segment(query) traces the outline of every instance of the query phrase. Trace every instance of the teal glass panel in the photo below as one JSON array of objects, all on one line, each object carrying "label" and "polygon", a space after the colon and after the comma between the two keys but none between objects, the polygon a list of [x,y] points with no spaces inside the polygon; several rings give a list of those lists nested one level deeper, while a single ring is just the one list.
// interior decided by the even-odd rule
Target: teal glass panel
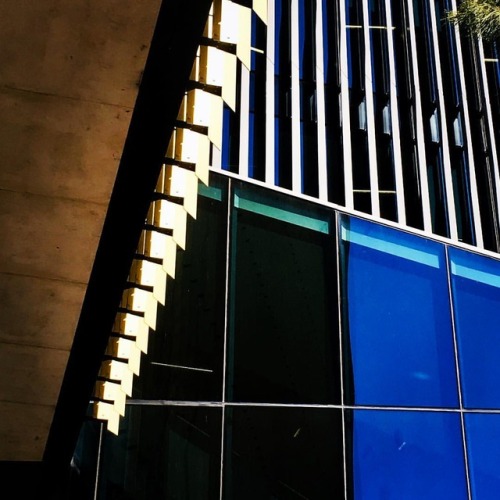
[{"label": "teal glass panel", "polygon": [[377,224],[354,218],[342,217],[340,230],[341,266],[346,402],[351,404],[401,406],[456,407],[458,403],[455,363],[444,249],[440,244]]},{"label": "teal glass panel", "polygon": [[449,248],[451,267],[452,285],[454,308],[464,405],[469,408],[500,408],[500,281],[500,261],[453,248]]},{"label": "teal glass panel", "polygon": [[297,500],[306,499],[327,500],[344,498],[343,451],[342,438],[342,416],[340,410],[334,409],[300,408],[296,407],[278,408],[248,407],[241,406],[226,408],[225,425],[224,480],[223,498],[230,500],[274,500],[278,499]]},{"label": "teal glass panel", "polygon": [[471,488],[473,498],[483,500],[495,500],[499,498],[500,484],[500,415],[496,414],[466,414],[465,417],[468,455],[470,474]]},{"label": "teal glass panel", "polygon": [[358,500],[371,499],[438,500],[449,499],[458,500],[467,498],[466,476],[464,463],[460,417],[457,413],[409,411],[356,410],[348,413],[346,442],[350,497]]},{"label": "teal glass panel", "polygon": [[137,500],[163,499],[168,500],[190,499],[219,500],[220,484],[221,422],[221,409],[200,407],[132,406],[127,407],[126,417],[120,422],[120,432],[118,436],[105,432],[101,458],[101,467],[98,479],[98,500],[132,499]]},{"label": "teal glass panel", "polygon": [[237,184],[235,192],[231,236],[230,301],[226,394],[228,401],[286,403],[340,403],[340,383],[338,313],[330,304],[337,303],[334,236],[330,234],[333,213],[309,203],[276,193]]}]

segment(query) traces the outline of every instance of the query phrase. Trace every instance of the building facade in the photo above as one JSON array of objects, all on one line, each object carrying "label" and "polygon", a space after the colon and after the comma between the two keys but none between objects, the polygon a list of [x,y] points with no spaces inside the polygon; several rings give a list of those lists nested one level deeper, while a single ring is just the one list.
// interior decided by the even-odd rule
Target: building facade
[{"label": "building facade", "polygon": [[[486,46],[441,21],[445,11],[455,8],[454,2],[270,0],[264,7],[258,1],[249,7],[224,1],[213,4],[137,249],[89,409],[73,458],[74,482],[82,498],[235,498],[355,498],[494,499],[499,483],[500,393],[498,389],[500,274],[498,220],[500,177],[496,145],[499,134],[499,66],[495,44]],[[164,254],[155,253],[159,240]]]}]

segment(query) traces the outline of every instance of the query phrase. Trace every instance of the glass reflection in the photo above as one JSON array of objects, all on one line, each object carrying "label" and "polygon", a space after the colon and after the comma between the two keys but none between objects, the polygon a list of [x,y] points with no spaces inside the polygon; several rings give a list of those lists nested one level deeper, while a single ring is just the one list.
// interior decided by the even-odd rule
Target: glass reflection
[{"label": "glass reflection", "polygon": [[[457,407],[457,388],[444,245],[360,219],[341,216],[339,232],[341,297],[337,293],[334,211],[234,181],[233,210],[228,214],[227,182],[214,175],[210,188],[201,188],[198,221],[190,221],[187,250],[179,253],[176,281],[170,280],[166,308],[161,311],[158,330],[151,334],[150,349],[134,387],[135,404],[128,407],[119,438],[104,431],[100,474],[96,473],[101,423],[86,422],[73,462],[81,474],[75,478],[76,498],[94,498],[95,479],[99,479],[98,499],[190,499],[220,498],[220,477],[224,477],[223,494],[226,499],[259,499],[344,498],[344,488],[348,498],[458,499],[466,497],[462,437],[458,412],[426,411],[424,407]],[[500,261],[450,247],[451,284],[465,407],[500,408],[498,319],[500,315]],[[473,498],[490,498],[500,488],[496,444],[500,437],[500,415],[465,414],[466,432]],[[222,408],[196,407],[199,401],[221,401],[223,384],[226,244],[230,243],[227,363],[225,425],[225,450],[221,450]],[[296,403],[342,404],[390,406],[394,409],[345,409],[345,437],[342,433],[342,409],[300,407]],[[343,315],[344,401],[340,400],[339,299]],[[166,399],[184,400],[183,406],[163,406]],[[421,410],[403,411],[401,407],[418,406]]]},{"label": "glass reflection", "polygon": [[348,459],[348,472],[353,474],[349,479],[349,497],[357,500],[370,499],[441,500],[447,498],[457,500],[467,498],[466,480],[462,446],[462,438],[459,415],[454,413],[411,411],[390,411],[356,410],[350,413],[350,423],[352,435],[352,443],[348,438],[346,446],[352,454]]},{"label": "glass reflection", "polygon": [[341,222],[341,271],[346,372],[346,403],[367,405],[422,406],[456,407],[458,403],[453,343],[444,252],[443,245],[358,219],[344,217]]},{"label": "glass reflection", "polygon": [[498,361],[500,356],[500,335],[498,327],[500,320],[500,265],[499,261],[456,249],[450,248],[453,297],[463,396],[465,406],[471,408],[500,408],[500,365]]},{"label": "glass reflection", "polygon": [[253,500],[285,499],[289,500],[310,499],[335,499],[344,497],[342,437],[341,410],[301,408],[277,408],[233,407],[226,410],[226,425],[224,463],[224,499]]}]

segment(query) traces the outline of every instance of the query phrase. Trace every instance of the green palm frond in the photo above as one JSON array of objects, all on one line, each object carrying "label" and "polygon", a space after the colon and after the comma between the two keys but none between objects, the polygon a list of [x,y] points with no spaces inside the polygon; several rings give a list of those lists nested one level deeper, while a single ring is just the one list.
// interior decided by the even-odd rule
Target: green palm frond
[{"label": "green palm frond", "polygon": [[456,11],[447,12],[445,20],[453,25],[457,25],[471,36],[479,36],[485,40],[490,41],[500,38],[500,0],[464,0],[458,7]]}]

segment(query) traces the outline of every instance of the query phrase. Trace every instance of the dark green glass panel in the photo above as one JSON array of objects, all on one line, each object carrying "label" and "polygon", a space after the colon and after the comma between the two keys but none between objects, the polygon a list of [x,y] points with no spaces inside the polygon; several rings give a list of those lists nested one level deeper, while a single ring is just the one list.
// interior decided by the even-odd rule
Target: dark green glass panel
[{"label": "dark green glass panel", "polygon": [[275,194],[268,197],[261,191],[237,190],[233,215],[231,273],[230,335],[228,347],[228,361],[227,398],[232,401],[251,401],[293,403],[338,403],[340,399],[339,350],[337,308],[331,305],[336,304],[335,251],[333,237],[328,233],[331,226],[330,214],[300,201],[282,197]]},{"label": "dark green glass panel", "polygon": [[99,477],[99,500],[149,500],[153,499],[174,500],[206,500],[219,498],[221,423],[221,412],[219,408],[149,406],[128,406],[126,418],[122,420],[119,437],[106,432],[101,457],[102,464]]},{"label": "dark green glass panel", "polygon": [[342,424],[341,411],[335,409],[242,407],[226,408],[225,427],[224,479],[224,498],[228,500],[274,500],[331,499],[344,498],[342,435]]},{"label": "dark green glass panel", "polygon": [[212,176],[210,188],[200,186],[197,219],[188,218],[186,250],[177,250],[176,279],[168,278],[167,287],[166,307],[159,306],[156,332],[150,332],[148,354],[142,357],[141,373],[134,386],[134,397],[140,399],[168,399],[196,401],[201,400],[220,401],[222,396],[222,382],[226,248],[227,198],[226,179]]}]

